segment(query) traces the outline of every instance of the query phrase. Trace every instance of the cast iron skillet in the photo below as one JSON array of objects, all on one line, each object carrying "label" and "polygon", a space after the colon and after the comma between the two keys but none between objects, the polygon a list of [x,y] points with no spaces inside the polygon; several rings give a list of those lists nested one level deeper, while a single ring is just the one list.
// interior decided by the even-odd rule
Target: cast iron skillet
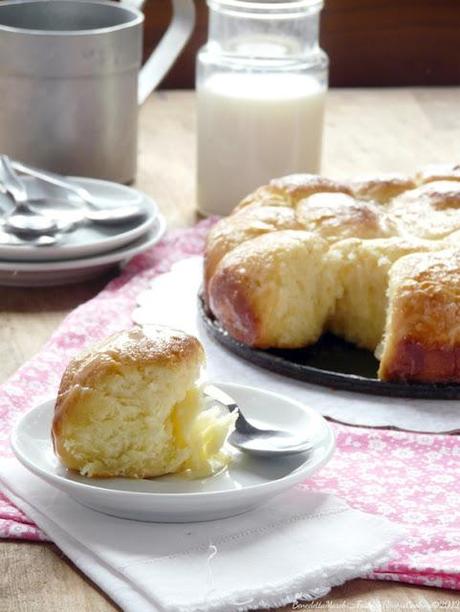
[{"label": "cast iron skillet", "polygon": [[262,350],[251,348],[231,337],[207,309],[201,296],[199,296],[199,313],[208,333],[226,348],[240,357],[262,368],[299,380],[331,388],[382,396],[429,399],[444,399],[451,400],[460,399],[460,384],[433,384],[384,382],[377,379],[378,362],[371,352],[357,347],[331,334],[325,334],[315,345],[300,349],[278,349]]}]

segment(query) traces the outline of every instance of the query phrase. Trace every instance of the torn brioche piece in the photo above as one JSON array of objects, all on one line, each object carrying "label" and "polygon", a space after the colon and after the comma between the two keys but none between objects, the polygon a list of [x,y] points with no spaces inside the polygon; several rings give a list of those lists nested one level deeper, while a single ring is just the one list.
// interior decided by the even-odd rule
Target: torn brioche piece
[{"label": "torn brioche piece", "polygon": [[337,335],[363,348],[375,351],[383,336],[387,314],[388,275],[392,265],[403,256],[416,252],[436,251],[446,247],[439,241],[431,241],[412,238],[391,237],[372,240],[364,240],[353,238],[341,241],[332,246],[329,253],[329,259],[335,259],[338,264],[338,281],[343,289],[328,322],[328,329]]},{"label": "torn brioche piece", "polygon": [[318,339],[333,308],[340,288],[336,281],[336,267],[327,259],[328,243],[315,233],[297,230],[285,230],[266,234],[245,242],[226,254],[217,267],[209,285],[210,306],[213,313],[234,338],[251,346],[257,347],[298,348],[314,343]]},{"label": "torn brioche piece", "polygon": [[460,250],[453,250],[434,253],[419,253],[406,256],[397,261],[391,269],[388,295],[389,302],[385,336],[380,348],[381,358],[379,376],[382,380],[433,382],[458,382],[460,378]]},{"label": "torn brioche piece", "polygon": [[264,234],[285,229],[301,229],[301,225],[297,220],[293,209],[280,206],[264,206],[257,208],[247,209],[245,214],[235,214],[220,220],[209,232],[205,252],[205,294],[207,290],[209,280],[213,275],[219,263],[226,254],[243,242]]},{"label": "torn brioche piece", "polygon": [[147,326],[134,328],[116,334],[77,356],[70,362],[63,376],[58,395],[52,427],[52,436],[55,452],[66,467],[88,477],[114,477],[147,478],[185,471],[191,478],[208,476],[223,468],[229,461],[229,456],[221,449],[234,423],[236,415],[220,412],[217,408],[206,410],[198,381],[205,358],[204,351],[198,339],[182,332],[163,327]]}]

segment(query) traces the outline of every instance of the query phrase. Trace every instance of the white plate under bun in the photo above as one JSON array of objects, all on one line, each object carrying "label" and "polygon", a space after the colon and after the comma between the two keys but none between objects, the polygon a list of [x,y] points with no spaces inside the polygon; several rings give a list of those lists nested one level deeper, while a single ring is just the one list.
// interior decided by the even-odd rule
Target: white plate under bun
[{"label": "white plate under bun", "polygon": [[104,513],[123,518],[155,522],[188,522],[213,520],[243,513],[261,504],[307,478],[327,462],[333,453],[334,437],[329,424],[314,410],[286,397],[255,388],[227,383],[215,383],[232,396],[244,409],[246,416],[263,426],[304,431],[313,440],[314,448],[311,453],[282,459],[255,459],[234,450],[234,458],[228,469],[210,478],[199,480],[187,480],[179,476],[170,476],[153,479],[138,480],[122,478],[110,479],[89,479],[66,470],[54,455],[50,434],[54,401],[48,401],[25,414],[16,425],[12,435],[12,447],[19,461],[36,475],[67,494],[83,505]]}]

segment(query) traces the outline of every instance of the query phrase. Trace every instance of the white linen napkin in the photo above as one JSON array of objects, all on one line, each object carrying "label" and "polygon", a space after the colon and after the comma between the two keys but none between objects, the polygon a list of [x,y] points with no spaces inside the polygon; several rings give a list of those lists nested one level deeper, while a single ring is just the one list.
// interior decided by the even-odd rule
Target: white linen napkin
[{"label": "white linen napkin", "polygon": [[294,380],[260,368],[234,355],[209,336],[199,318],[197,297],[202,281],[202,257],[190,257],[175,264],[170,272],[157,277],[152,281],[151,288],[143,292],[138,298],[138,307],[133,314],[134,321],[141,323],[154,323],[172,326],[197,336],[203,344],[207,355],[207,378],[211,380],[230,382],[259,386],[267,390],[280,393],[307,404],[325,416],[346,424],[376,427],[389,427],[418,432],[448,433],[460,431],[460,411],[458,401],[442,400],[427,400],[381,397],[330,389]]},{"label": "white linen napkin", "polygon": [[203,523],[171,524],[145,523],[111,517],[84,507],[26,470],[16,459],[2,459],[0,463],[0,489],[48,535],[71,560],[127,612],[185,612],[206,611],[227,612],[280,606],[302,599],[310,600],[325,595],[331,587],[365,574],[388,558],[388,550],[395,541],[404,535],[403,530],[386,519],[349,508],[344,502],[334,496],[308,491],[304,485],[297,486],[257,509],[236,517]]}]

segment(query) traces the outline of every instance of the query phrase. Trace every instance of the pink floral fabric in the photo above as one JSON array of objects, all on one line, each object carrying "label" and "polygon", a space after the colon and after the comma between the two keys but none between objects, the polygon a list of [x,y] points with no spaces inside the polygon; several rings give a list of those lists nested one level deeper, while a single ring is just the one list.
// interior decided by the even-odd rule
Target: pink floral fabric
[{"label": "pink floral fabric", "polygon": [[[460,438],[456,436],[406,433],[333,424],[337,440],[337,450],[331,462],[303,485],[311,489],[334,493],[347,500],[350,505],[364,511],[382,515],[406,527],[409,535],[393,548],[391,561],[373,572],[370,577],[460,590]],[[202,252],[205,236],[214,220],[207,220],[190,229],[177,230],[148,252],[133,259],[120,276],[109,284],[99,295],[70,313],[39,354],[27,363],[0,388],[0,456],[10,456],[9,434],[14,421],[25,411],[55,394],[65,365],[74,354],[100,338],[131,325],[131,315],[137,295],[155,275],[167,271],[176,260]],[[39,540],[47,538],[27,517],[0,494],[0,537]]]}]

